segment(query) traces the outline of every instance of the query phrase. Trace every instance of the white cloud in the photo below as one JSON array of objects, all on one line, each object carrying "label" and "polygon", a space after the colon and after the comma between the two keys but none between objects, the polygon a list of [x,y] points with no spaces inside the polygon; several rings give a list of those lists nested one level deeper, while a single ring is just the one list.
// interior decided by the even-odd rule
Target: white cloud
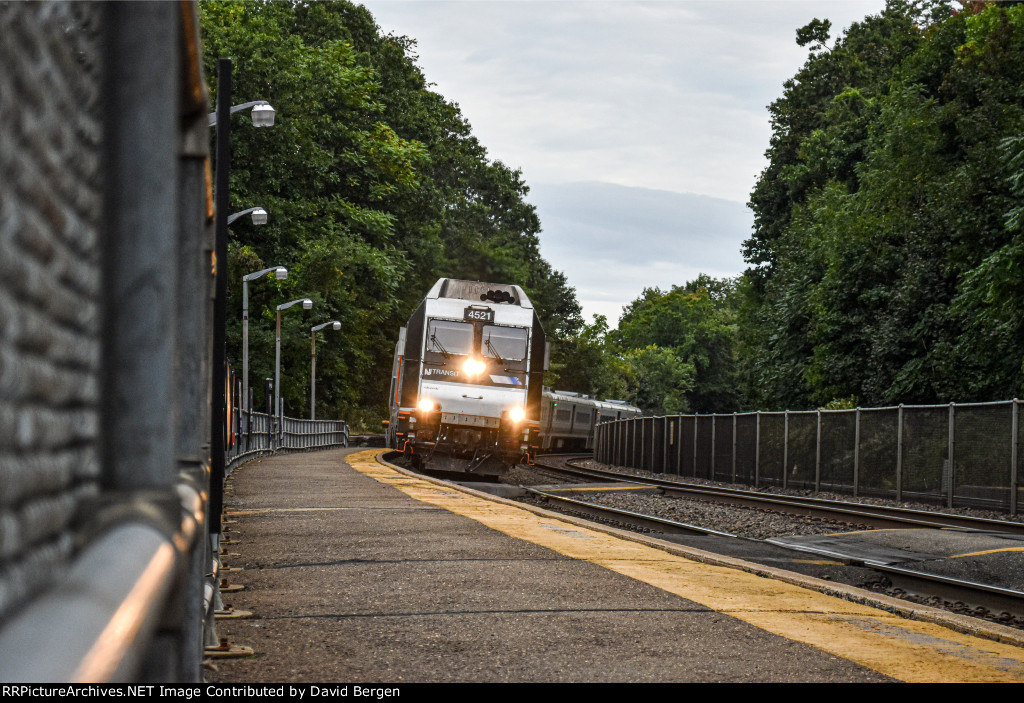
[{"label": "white cloud", "polygon": [[752,217],[747,208],[735,202],[696,195],[589,182],[566,184],[536,184],[527,199],[543,213],[542,255],[565,272],[583,304],[587,318],[596,313],[604,314],[614,325],[624,307],[647,287],[671,288],[696,278],[700,272],[719,278],[737,275],[743,268],[740,246],[749,233]]},{"label": "white cloud", "polygon": [[[438,92],[459,105],[491,157],[523,171],[544,227],[542,250],[555,268],[565,271],[588,312],[637,297],[642,292],[644,263],[600,271],[605,280],[621,281],[615,300],[603,298],[612,284],[595,285],[587,276],[603,263],[643,260],[663,288],[701,273],[733,276],[744,270],[738,244],[749,235],[750,213],[741,224],[731,218],[718,229],[729,232],[730,258],[693,241],[687,246],[699,254],[671,264],[661,258],[665,228],[645,226],[645,212],[627,209],[607,213],[608,228],[591,237],[589,253],[581,258],[571,245],[587,212],[570,213],[543,193],[549,188],[568,184],[591,189],[590,196],[575,195],[580,207],[590,207],[602,200],[602,183],[640,190],[612,200],[629,209],[642,191],[672,211],[671,193],[706,195],[704,220],[724,215],[723,200],[741,209],[764,166],[770,133],[767,105],[782,93],[782,83],[796,72],[808,53],[795,44],[795,30],[816,16],[833,20],[833,38],[844,27],[884,8],[884,0],[780,0],[544,1],[370,0],[364,3],[384,30],[417,39],[420,67]],[[591,262],[582,271],[580,258]]]}]

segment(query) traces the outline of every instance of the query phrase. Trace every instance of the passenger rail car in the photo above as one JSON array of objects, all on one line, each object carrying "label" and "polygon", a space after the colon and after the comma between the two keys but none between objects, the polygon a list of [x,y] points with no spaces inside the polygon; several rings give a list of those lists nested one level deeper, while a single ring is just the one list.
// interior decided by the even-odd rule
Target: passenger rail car
[{"label": "passenger rail car", "polygon": [[437,469],[494,473],[520,462],[530,463],[539,446],[543,375],[548,355],[545,335],[531,300],[519,286],[440,278],[400,332],[393,364],[387,437],[390,446],[406,454],[415,468],[428,464]]},{"label": "passenger rail car", "polygon": [[593,449],[596,426],[601,423],[620,419],[641,416],[641,409],[620,400],[600,400],[575,392],[545,389],[540,422],[541,440],[541,449],[545,451],[572,451]]}]

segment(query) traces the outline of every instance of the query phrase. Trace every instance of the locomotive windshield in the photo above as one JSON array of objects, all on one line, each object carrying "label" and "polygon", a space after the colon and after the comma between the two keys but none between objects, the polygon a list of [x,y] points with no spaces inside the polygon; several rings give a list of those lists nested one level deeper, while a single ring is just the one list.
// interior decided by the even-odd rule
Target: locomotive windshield
[{"label": "locomotive windshield", "polygon": [[483,329],[482,351],[485,356],[512,361],[519,361],[526,358],[527,346],[527,329],[521,328],[486,325]]},{"label": "locomotive windshield", "polygon": [[469,354],[473,351],[473,326],[467,323],[445,320],[430,319],[428,328],[426,350],[444,354],[458,354],[462,355]]}]

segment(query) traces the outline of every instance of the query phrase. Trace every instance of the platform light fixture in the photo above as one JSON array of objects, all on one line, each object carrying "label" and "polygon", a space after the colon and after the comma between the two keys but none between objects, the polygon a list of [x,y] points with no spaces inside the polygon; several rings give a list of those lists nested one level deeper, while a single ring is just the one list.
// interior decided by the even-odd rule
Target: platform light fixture
[{"label": "platform light fixture", "polygon": [[252,224],[258,226],[267,224],[268,220],[268,213],[263,207],[257,206],[233,214],[229,216],[227,222],[229,225],[239,218],[247,214],[251,216]]},{"label": "platform light fixture", "polygon": [[243,331],[243,401],[242,406],[244,410],[249,410],[248,363],[248,321],[249,317],[248,302],[248,281],[256,280],[272,273],[277,280],[287,279],[288,269],[282,266],[274,266],[243,276],[242,301]]},{"label": "platform light fixture", "polygon": [[311,397],[310,401],[311,415],[310,419],[315,421],[316,360],[316,333],[328,327],[338,332],[341,328],[341,323],[335,320],[311,327]]},{"label": "platform light fixture", "polygon": [[281,405],[280,390],[280,360],[281,338],[281,312],[301,303],[302,308],[307,310],[313,308],[313,301],[308,298],[301,298],[276,306],[276,330],[275,353],[275,380],[274,387],[275,399],[274,412],[278,419],[278,441],[283,435],[283,410]]},{"label": "platform light fixture", "polygon": [[[274,125],[275,121],[276,112],[269,102],[264,100],[257,100],[230,107],[230,115],[245,109],[252,108],[250,114],[253,125],[257,127],[269,127]],[[217,112],[209,113],[209,126],[215,126],[217,123]]]}]

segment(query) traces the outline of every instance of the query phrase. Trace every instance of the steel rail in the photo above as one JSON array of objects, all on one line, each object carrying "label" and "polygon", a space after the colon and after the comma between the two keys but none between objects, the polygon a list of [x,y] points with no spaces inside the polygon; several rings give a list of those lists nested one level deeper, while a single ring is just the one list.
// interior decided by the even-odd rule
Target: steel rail
[{"label": "steel rail", "polygon": [[901,567],[872,560],[852,558],[846,554],[817,546],[809,547],[768,539],[764,542],[783,548],[821,556],[830,556],[852,566],[859,566],[883,573],[888,577],[892,588],[897,588],[906,593],[924,598],[939,597],[945,600],[964,604],[964,608],[999,613],[1006,613],[1020,621],[1024,621],[1024,592],[1018,590]]},{"label": "steel rail", "polygon": [[867,525],[884,528],[905,528],[909,526],[935,528],[953,527],[1018,534],[1024,534],[1024,523],[973,517],[905,508],[898,508],[793,496],[768,495],[742,490],[703,486],[612,471],[574,467],[561,467],[544,464],[543,468],[588,478],[607,481],[622,481],[661,488],[669,495],[704,498],[718,502],[815,517],[840,515]]},{"label": "steel rail", "polygon": [[978,613],[978,608],[989,613],[1005,614],[1024,623],[1024,592],[1006,588],[884,564],[865,563],[866,567],[885,573],[893,586],[907,593],[926,598],[936,596],[948,601],[963,603],[965,607],[973,610],[975,615],[984,613]]},{"label": "steel rail", "polygon": [[691,534],[736,537],[736,535],[722,531],[635,512],[582,501],[528,487],[522,487],[529,493],[546,501],[557,503],[572,510],[594,517],[622,522],[632,526],[667,534]]}]

